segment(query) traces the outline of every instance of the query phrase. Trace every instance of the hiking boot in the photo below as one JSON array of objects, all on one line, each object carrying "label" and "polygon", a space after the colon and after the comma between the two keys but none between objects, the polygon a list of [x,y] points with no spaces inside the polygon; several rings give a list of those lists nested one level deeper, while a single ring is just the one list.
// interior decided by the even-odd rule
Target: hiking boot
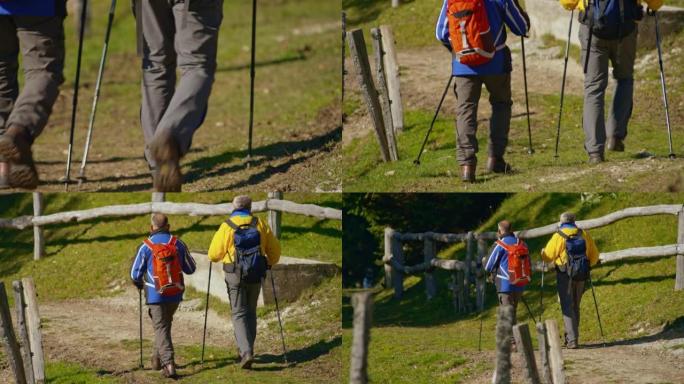
[{"label": "hiking boot", "polygon": [[499,173],[511,173],[512,169],[510,165],[504,161],[503,157],[498,158],[496,157],[488,157],[487,164],[487,168],[488,172]]},{"label": "hiking boot", "polygon": [[577,349],[578,347],[578,346],[577,342],[573,341],[572,342],[568,342],[566,346],[567,349]]},{"label": "hiking boot", "polygon": [[476,179],[475,175],[476,171],[476,165],[464,165],[460,168],[462,168],[462,173],[461,180],[466,183],[474,183]]},{"label": "hiking boot", "polygon": [[607,145],[607,149],[611,151],[618,152],[624,152],[625,148],[623,140],[619,138],[615,137],[612,137],[608,139]]},{"label": "hiking boot", "polygon": [[32,157],[31,146],[32,138],[24,129],[14,126],[10,126],[0,138],[0,184],[8,185],[11,187],[29,189],[35,189],[38,184],[38,177]]},{"label": "hiking boot", "polygon": [[178,144],[170,132],[159,132],[152,140],[149,145],[151,154],[154,158],[157,165],[157,173],[153,172],[153,187],[155,192],[181,192],[182,176],[179,163],[180,155]]},{"label": "hiking boot", "polygon": [[162,369],[162,365],[159,356],[156,354],[154,354],[151,359],[151,366],[153,370],[157,370],[157,371]]},{"label": "hiking boot", "polygon": [[175,365],[172,361],[172,363],[167,364],[163,367],[162,372],[161,371],[163,377],[167,378],[176,379],[177,375]]},{"label": "hiking boot", "polygon": [[241,368],[244,369],[251,369],[252,364],[254,359],[252,353],[247,352],[242,356],[241,363]]},{"label": "hiking boot", "polygon": [[588,162],[591,164],[599,164],[603,162],[604,162],[604,158],[603,154],[599,153],[590,153]]}]

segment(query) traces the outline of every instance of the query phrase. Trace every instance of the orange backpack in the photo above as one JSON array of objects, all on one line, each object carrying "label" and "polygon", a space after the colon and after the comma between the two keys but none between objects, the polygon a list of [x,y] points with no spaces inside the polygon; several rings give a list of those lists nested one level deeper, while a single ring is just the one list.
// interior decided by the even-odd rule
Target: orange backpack
[{"label": "orange backpack", "polygon": [[449,32],[453,53],[460,63],[469,66],[476,66],[484,64],[490,61],[494,56],[496,52],[495,41],[495,37],[492,33],[485,5],[485,0],[449,0],[447,12],[448,18]]},{"label": "orange backpack", "polygon": [[147,239],[143,242],[152,250],[152,260],[153,276],[156,290],[163,296],[173,296],[184,292],[183,275],[179,258],[176,246],[176,237],[173,235],[167,244],[156,244]]},{"label": "orange backpack", "polygon": [[497,240],[497,244],[506,250],[508,254],[508,274],[510,283],[517,286],[526,286],[531,280],[531,266],[528,248],[525,243],[518,239],[516,244],[511,245],[505,244],[502,240]]}]

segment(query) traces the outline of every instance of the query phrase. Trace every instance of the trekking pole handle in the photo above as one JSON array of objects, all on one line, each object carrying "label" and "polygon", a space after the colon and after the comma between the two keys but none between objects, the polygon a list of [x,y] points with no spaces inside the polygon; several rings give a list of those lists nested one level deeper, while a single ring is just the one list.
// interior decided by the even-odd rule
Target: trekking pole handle
[{"label": "trekking pole handle", "polygon": [[647,15],[650,16],[654,16],[656,15],[656,11],[650,8],[647,8]]}]

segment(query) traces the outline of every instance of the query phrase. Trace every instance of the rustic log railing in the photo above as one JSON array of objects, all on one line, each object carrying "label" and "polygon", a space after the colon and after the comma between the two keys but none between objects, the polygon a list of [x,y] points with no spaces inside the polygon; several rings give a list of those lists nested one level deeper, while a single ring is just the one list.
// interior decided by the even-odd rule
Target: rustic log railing
[{"label": "rustic log railing", "polygon": [[[385,228],[385,251],[383,260],[385,264],[386,286],[393,286],[396,298],[401,298],[403,294],[403,279],[406,274],[425,273],[426,296],[430,299],[436,295],[436,282],[432,271],[437,268],[452,272],[452,281],[449,285],[454,297],[454,303],[458,312],[472,311],[470,299],[470,282],[475,280],[475,306],[481,311],[483,307],[484,277],[481,264],[477,262],[487,254],[487,242],[496,239],[496,232],[442,233],[431,232],[417,233],[400,233],[391,228]],[[677,244],[646,247],[639,247],[601,253],[599,257],[602,264],[632,258],[643,258],[676,256],[676,273],[675,290],[684,290],[684,205],[658,205],[626,208],[598,218],[576,221],[579,228],[588,229],[603,227],[628,218],[661,215],[676,215],[678,220]],[[466,256],[464,261],[441,259],[436,257],[435,242],[450,243],[464,242],[466,246]],[[402,250],[402,242],[424,242],[424,258],[422,263],[409,266],[405,265]],[[557,230],[558,224],[554,223],[542,227],[517,231],[516,235],[524,239],[536,238],[553,234]],[[542,262],[537,262],[532,267],[538,271],[545,267]]]},{"label": "rustic log railing", "polygon": [[[153,193],[151,202],[123,205],[113,205],[83,210],[56,213],[47,215],[42,215],[44,208],[41,193],[34,193],[33,199],[34,207],[34,216],[22,216],[14,218],[0,218],[0,228],[6,228],[22,230],[30,227],[34,228],[34,259],[39,260],[45,253],[45,244],[42,227],[61,223],[80,222],[108,217],[122,217],[137,216],[155,213],[163,213],[169,215],[209,216],[222,216],[229,215],[233,210],[232,203],[217,204],[164,202],[165,194]],[[253,202],[252,209],[253,213],[267,212],[270,226],[276,235],[280,235],[281,212],[296,214],[323,219],[342,220],[342,210],[310,204],[302,204],[282,199],[282,192],[270,192],[267,200]]]}]

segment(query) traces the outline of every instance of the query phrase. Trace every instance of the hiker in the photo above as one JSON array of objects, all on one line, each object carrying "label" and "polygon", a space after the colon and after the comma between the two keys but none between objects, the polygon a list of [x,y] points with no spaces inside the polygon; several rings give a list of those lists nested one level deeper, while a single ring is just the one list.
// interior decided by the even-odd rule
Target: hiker
[{"label": "hiker", "polygon": [[[627,135],[628,123],[632,113],[633,105],[634,79],[633,75],[637,46],[638,23],[643,17],[643,9],[640,0],[596,0],[590,3],[585,0],[560,0],[561,5],[567,10],[579,9],[579,38],[581,45],[581,64],[585,66],[583,124],[585,139],[584,147],[589,157],[589,163],[596,164],[604,161],[606,147],[609,151],[624,152],[624,141]],[[617,83],[607,124],[604,116],[605,94],[608,86],[609,70],[609,60],[613,68],[612,74]],[[644,0],[650,9],[657,10],[662,6],[663,0]],[[591,48],[587,62],[587,47],[590,42]],[[624,15],[624,22],[621,22],[621,8]],[[603,12],[603,16],[599,16],[599,12]]]},{"label": "hiker", "polygon": [[476,134],[477,130],[477,112],[483,83],[490,94],[489,99],[492,108],[488,150],[487,171],[497,173],[507,173],[511,171],[510,165],[503,159],[508,142],[512,106],[511,85],[512,59],[510,50],[506,45],[506,25],[515,35],[524,36],[529,32],[529,17],[516,0],[478,0],[474,2],[465,2],[450,0],[444,0],[436,28],[436,36],[452,54],[452,74],[455,78],[454,92],[457,96],[457,116],[456,123],[457,145],[457,159],[462,169],[462,180],[467,183],[475,182],[478,146]]},{"label": "hiker", "polygon": [[160,370],[163,376],[169,378],[176,378],[176,370],[171,332],[172,323],[174,314],[183,298],[184,286],[183,274],[194,274],[196,267],[195,262],[190,254],[186,245],[179,239],[171,234],[168,219],[164,214],[154,213],[151,220],[151,232],[149,236],[138,248],[131,270],[131,278],[135,286],[140,290],[145,289],[146,302],[155,333],[154,351],[151,360],[152,369]]},{"label": "hiker", "polygon": [[[159,1],[137,0],[134,5],[138,28],[143,34],[137,37],[142,48],[143,61],[141,123],[145,141],[145,154],[153,179],[154,191],[172,192],[181,190],[182,178],[179,161],[189,151],[194,133],[202,124],[207,114],[208,102],[216,69],[218,32],[222,21],[223,0],[207,1]],[[177,68],[181,78],[176,79]]]},{"label": "hiker", "polygon": [[[498,223],[496,244],[485,265],[485,271],[490,273],[490,281],[495,281],[500,306],[501,305],[511,305],[513,308],[513,324],[515,325],[517,321],[517,306],[522,297],[525,285],[531,281],[531,269],[528,249],[526,245],[523,241],[516,237],[512,230],[512,226],[509,221],[503,220]],[[511,342],[514,349],[516,348],[515,341],[512,337]]]},{"label": "hiker", "polygon": [[557,289],[564,321],[565,335],[565,344],[568,349],[576,349],[579,344],[580,304],[585,287],[584,282],[590,278],[590,268],[599,261],[599,253],[595,243],[587,231],[580,229],[575,222],[575,214],[566,211],[560,217],[560,225],[541,253],[543,261],[555,264],[557,283]]},{"label": "hiker", "polygon": [[[66,16],[66,0],[0,0],[0,188],[18,188],[33,189],[37,187],[39,180],[33,159],[31,147],[46,125],[59,92],[59,87],[64,81],[63,72],[65,51],[63,21]],[[23,88],[19,88],[18,75],[20,48],[24,77]]]},{"label": "hiker", "polygon": [[222,262],[231,308],[232,319],[242,369],[250,369],[254,359],[254,343],[256,338],[257,324],[257,303],[263,280],[266,276],[267,271],[280,260],[280,244],[268,225],[262,220],[251,214],[252,199],[242,194],[233,199],[233,211],[230,216],[219,228],[213,237],[208,254],[210,262]]}]

